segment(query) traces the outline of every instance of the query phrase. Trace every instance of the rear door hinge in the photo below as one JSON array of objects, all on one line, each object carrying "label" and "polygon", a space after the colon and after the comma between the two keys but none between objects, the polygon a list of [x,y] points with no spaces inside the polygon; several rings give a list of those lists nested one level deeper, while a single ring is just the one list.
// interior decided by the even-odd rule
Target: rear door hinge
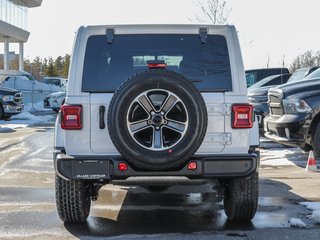
[{"label": "rear door hinge", "polygon": [[224,136],[224,144],[227,145],[231,145],[232,143],[232,134],[230,133],[225,133]]},{"label": "rear door hinge", "polygon": [[224,104],[224,114],[227,115],[231,115],[231,104]]}]

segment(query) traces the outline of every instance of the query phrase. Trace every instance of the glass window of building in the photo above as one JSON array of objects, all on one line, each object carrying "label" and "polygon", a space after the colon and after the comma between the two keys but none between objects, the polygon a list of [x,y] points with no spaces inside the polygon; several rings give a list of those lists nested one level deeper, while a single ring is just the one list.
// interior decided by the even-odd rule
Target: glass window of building
[{"label": "glass window of building", "polygon": [[27,4],[22,0],[0,0],[0,20],[5,22],[22,29],[27,30],[27,15],[28,11]]}]

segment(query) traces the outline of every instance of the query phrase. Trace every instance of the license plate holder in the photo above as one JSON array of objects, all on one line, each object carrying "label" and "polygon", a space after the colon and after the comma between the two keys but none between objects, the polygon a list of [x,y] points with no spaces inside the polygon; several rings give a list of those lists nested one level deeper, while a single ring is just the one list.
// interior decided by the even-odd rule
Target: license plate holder
[{"label": "license plate holder", "polygon": [[80,160],[78,161],[73,161],[73,165],[74,175],[76,179],[110,179],[110,175],[109,171],[110,167],[109,161],[103,160]]}]

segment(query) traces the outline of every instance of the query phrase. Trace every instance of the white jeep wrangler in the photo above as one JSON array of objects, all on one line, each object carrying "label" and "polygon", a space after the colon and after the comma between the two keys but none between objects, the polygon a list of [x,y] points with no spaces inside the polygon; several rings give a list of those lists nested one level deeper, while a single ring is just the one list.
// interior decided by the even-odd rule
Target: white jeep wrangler
[{"label": "white jeep wrangler", "polygon": [[258,200],[258,188],[259,146],[258,128],[255,122],[252,106],[247,103],[247,90],[244,70],[237,33],[234,26],[196,25],[113,25],[80,27],[76,36],[72,57],[66,101],[62,107],[55,125],[54,160],[56,175],[56,198],[59,217],[66,222],[84,222],[90,213],[91,200],[97,200],[99,188],[108,183],[127,185],[133,184],[147,188],[151,191],[159,190],[174,184],[212,181],[219,184],[224,196],[224,209],[230,221],[249,221],[255,216]]}]

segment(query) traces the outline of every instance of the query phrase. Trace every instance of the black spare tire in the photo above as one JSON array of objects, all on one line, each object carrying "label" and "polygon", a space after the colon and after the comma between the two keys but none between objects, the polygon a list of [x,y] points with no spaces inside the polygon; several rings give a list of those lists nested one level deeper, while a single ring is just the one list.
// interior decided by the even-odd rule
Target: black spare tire
[{"label": "black spare tire", "polygon": [[192,82],[177,73],[165,70],[150,70],[138,74],[124,82],[115,93],[110,103],[108,113],[108,130],[113,143],[118,150],[126,160],[139,169],[154,170],[166,170],[176,168],[187,162],[197,150],[201,144],[205,135],[207,126],[207,115],[206,106],[200,93]]}]

